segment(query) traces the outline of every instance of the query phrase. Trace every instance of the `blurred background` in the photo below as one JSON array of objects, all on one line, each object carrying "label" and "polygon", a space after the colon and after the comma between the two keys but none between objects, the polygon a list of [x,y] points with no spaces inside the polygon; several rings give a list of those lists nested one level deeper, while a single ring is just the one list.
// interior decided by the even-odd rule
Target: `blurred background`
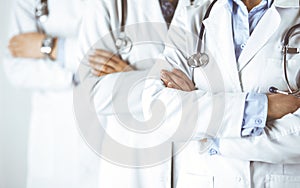
[{"label": "blurred background", "polygon": [[0,0],[0,50],[0,188],[25,188],[26,182],[26,160],[27,136],[29,123],[30,105],[30,94],[28,91],[15,88],[11,86],[4,73],[2,61],[8,40],[7,36],[8,32],[8,27],[10,19],[11,19],[12,7],[15,0]]}]

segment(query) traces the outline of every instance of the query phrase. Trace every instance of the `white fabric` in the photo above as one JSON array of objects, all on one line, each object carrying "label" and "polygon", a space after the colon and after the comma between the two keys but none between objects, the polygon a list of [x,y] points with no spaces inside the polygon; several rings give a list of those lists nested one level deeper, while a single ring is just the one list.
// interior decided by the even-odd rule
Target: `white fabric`
[{"label": "white fabric", "polygon": [[[117,53],[116,52],[115,42],[118,36],[121,23],[121,0],[98,0],[90,2],[84,17],[83,24],[81,28],[80,41],[81,50],[80,55],[82,59],[80,79],[84,79],[81,86],[85,85],[91,79],[97,83],[91,86],[91,92],[93,95],[94,103],[99,121],[99,126],[105,127],[106,131],[114,135],[114,138],[122,143],[132,144],[131,146],[135,147],[139,144],[131,134],[124,134],[119,128],[121,127],[116,115],[120,114],[121,109],[113,105],[111,96],[115,94],[122,94],[122,89],[115,90],[117,86],[117,82],[123,77],[129,79],[134,78],[134,74],[143,75],[140,71],[112,74],[99,79],[94,77],[89,74],[86,60],[89,50],[98,48]],[[121,54],[122,58],[127,61],[138,70],[147,70],[152,66],[157,56],[163,51],[164,47],[163,42],[167,34],[167,26],[163,17],[158,0],[150,1],[132,0],[128,0],[128,12],[125,30],[127,34],[133,42],[133,47],[129,54]],[[100,166],[100,187],[111,188],[119,187],[144,188],[150,187],[163,188],[170,187],[171,176],[170,162],[169,160],[163,164],[155,167],[136,169],[124,168],[106,161],[102,160]],[[129,107],[134,111],[141,111],[140,104],[141,98],[140,93],[133,93]],[[123,112],[129,114],[130,119],[133,115],[128,111]],[[127,86],[133,82],[126,82]],[[178,8],[182,6],[179,3]],[[179,1],[183,3],[187,1]]]},{"label": "white fabric", "polygon": [[[27,188],[77,188],[88,187],[93,188],[97,187],[97,170],[89,165],[95,165],[96,157],[83,141],[78,132],[73,111],[73,102],[72,77],[79,64],[76,60],[75,52],[77,51],[77,37],[82,14],[83,1],[79,0],[74,1],[64,0],[48,0],[49,14],[48,20],[44,24],[45,29],[48,34],[65,39],[65,67],[60,67],[61,63],[43,59],[35,59],[13,58],[7,50],[4,62],[5,69],[8,77],[12,83],[19,87],[26,88],[33,90],[32,101],[32,109],[29,133],[28,162],[28,167]],[[14,15],[11,24],[10,37],[18,34],[37,31],[34,15],[36,0],[18,0],[14,9]]]},{"label": "white fabric", "polygon": [[[210,58],[210,63],[204,68],[195,69],[195,82],[198,90],[185,95],[189,98],[196,94],[193,109],[196,113],[191,113],[190,118],[196,115],[198,119],[197,126],[199,133],[205,130],[211,121],[221,118],[221,123],[211,125],[218,125],[216,137],[220,138],[220,155],[211,156],[201,150],[202,142],[196,140],[189,143],[187,147],[174,158],[175,173],[174,180],[174,187],[242,187],[299,187],[300,168],[299,137],[300,125],[299,110],[293,114],[289,114],[278,120],[269,122],[262,135],[257,137],[241,138],[238,133],[241,129],[243,108],[246,92],[255,92],[268,93],[268,88],[273,85],[283,90],[287,90],[282,71],[282,64],[281,43],[282,37],[289,27],[300,22],[298,0],[288,1],[276,1],[263,17],[253,32],[236,64],[232,35],[231,18],[227,0],[219,0],[212,9],[209,17],[204,22],[206,29],[203,48]],[[186,61],[189,56],[195,53],[201,20],[210,2],[198,0],[192,6],[188,6],[174,19],[173,26],[180,27],[174,32],[170,32],[168,42],[177,49],[166,47],[161,59],[167,61],[175,67],[179,68],[192,77],[192,71],[187,65]],[[170,113],[169,118],[180,109],[180,102],[176,105],[174,96],[177,91],[164,88],[159,79],[159,73],[162,68],[171,69],[170,65],[164,61],[154,66],[151,76],[157,76],[156,79],[149,79],[144,92],[145,113],[149,111],[151,102],[158,99],[165,102],[166,106],[175,108],[169,109]],[[300,55],[293,55],[289,61],[289,77],[294,87],[300,68],[299,63]],[[222,95],[225,100],[212,112],[213,106],[212,99]],[[299,37],[295,37],[292,43],[299,46]],[[201,133],[193,139],[201,138]],[[222,112],[222,116],[217,112]],[[186,126],[191,125],[186,122]]]}]

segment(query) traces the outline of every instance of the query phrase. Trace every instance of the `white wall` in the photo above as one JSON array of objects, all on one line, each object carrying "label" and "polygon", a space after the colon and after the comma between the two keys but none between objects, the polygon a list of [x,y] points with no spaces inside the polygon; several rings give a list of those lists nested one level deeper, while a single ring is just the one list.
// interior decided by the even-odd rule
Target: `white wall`
[{"label": "white wall", "polygon": [[17,89],[12,87],[7,80],[3,71],[2,60],[5,48],[6,48],[8,39],[7,36],[7,30],[10,19],[8,15],[10,15],[12,10],[12,5],[15,0],[0,0],[0,22],[1,26],[0,33],[0,100],[0,188],[25,188],[26,179],[26,150],[27,144],[28,122],[30,110],[30,104],[29,93],[26,91]]}]

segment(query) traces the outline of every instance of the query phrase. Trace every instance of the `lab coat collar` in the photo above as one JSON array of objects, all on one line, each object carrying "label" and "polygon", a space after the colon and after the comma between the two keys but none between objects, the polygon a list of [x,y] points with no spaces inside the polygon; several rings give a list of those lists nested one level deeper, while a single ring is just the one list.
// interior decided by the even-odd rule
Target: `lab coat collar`
[{"label": "lab coat collar", "polygon": [[[242,1],[240,0],[228,0],[228,3],[231,11],[232,13],[232,10],[233,2]],[[267,5],[269,9],[270,8],[272,4],[272,1],[274,0],[261,0],[263,1],[267,1]]]},{"label": "lab coat collar", "polygon": [[241,53],[239,59],[238,58],[239,71],[241,71],[250,61],[257,53],[268,41],[274,33],[275,33],[279,26],[281,21],[281,18],[275,6],[270,6],[272,7],[268,9],[265,14],[261,19],[249,38],[245,47]]},{"label": "lab coat collar", "polygon": [[274,3],[276,7],[285,8],[296,8],[300,7],[300,0],[274,0]]},{"label": "lab coat collar", "polygon": [[205,31],[207,37],[211,38],[212,42],[214,42],[215,48],[211,49],[216,53],[211,53],[219,55],[218,59],[222,59],[222,62],[217,62],[222,64],[226,71],[229,75],[233,84],[240,87],[239,78],[234,48],[233,42],[232,29],[232,24],[231,13],[229,7],[228,0],[219,0],[213,7],[209,16],[207,19],[203,20],[203,24],[204,24],[206,29]]},{"label": "lab coat collar", "polygon": [[[211,3],[214,1],[212,0],[182,0],[186,2],[184,4],[187,6],[197,6],[195,7],[209,3]],[[217,0],[219,1],[221,0]]]},{"label": "lab coat collar", "polygon": [[[274,0],[275,7],[286,8],[295,8],[300,7],[300,0]],[[202,0],[184,0],[185,2],[183,3],[187,6],[194,5],[199,5],[203,4],[204,1]],[[228,1],[233,1],[231,0],[218,0],[218,2],[225,3],[227,2],[228,4]],[[271,3],[272,1],[273,0],[268,0],[268,3]],[[210,0],[211,2],[213,1],[211,0]]]}]

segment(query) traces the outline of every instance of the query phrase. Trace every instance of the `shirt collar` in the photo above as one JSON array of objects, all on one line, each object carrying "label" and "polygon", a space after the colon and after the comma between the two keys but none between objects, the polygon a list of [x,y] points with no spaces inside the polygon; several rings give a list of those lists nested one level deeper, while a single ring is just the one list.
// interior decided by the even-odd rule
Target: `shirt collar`
[{"label": "shirt collar", "polygon": [[[232,13],[232,10],[233,2],[242,1],[240,0],[228,0],[228,4],[231,11]],[[270,8],[274,0],[261,0],[263,1],[267,1],[268,8]]]}]

